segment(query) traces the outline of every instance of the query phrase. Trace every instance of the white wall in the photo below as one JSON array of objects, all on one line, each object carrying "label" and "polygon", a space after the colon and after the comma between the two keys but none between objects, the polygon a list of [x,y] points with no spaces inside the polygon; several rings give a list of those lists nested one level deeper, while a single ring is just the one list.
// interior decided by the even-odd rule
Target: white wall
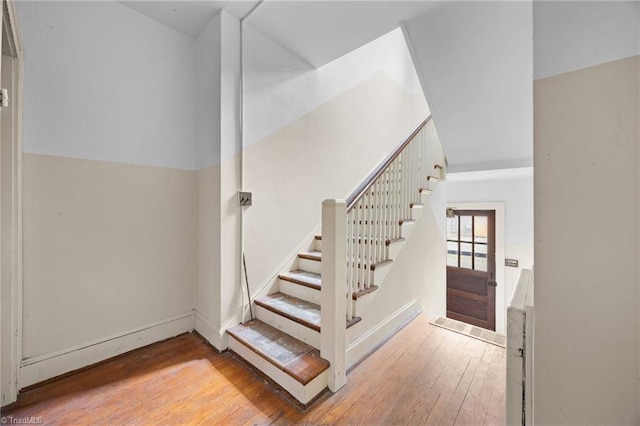
[{"label": "white wall", "polygon": [[17,3],[25,51],[24,115],[29,118],[24,130],[24,152],[68,157],[186,169],[194,169],[195,163],[195,41],[116,2],[85,2],[29,1]]},{"label": "white wall", "polygon": [[577,1],[555,1],[536,4],[532,11],[535,24],[535,45],[534,78],[539,79],[581,69],[600,64],[637,55],[639,43],[638,36],[638,16],[640,5],[637,1],[610,1],[606,2],[596,1],[591,2]]},{"label": "white wall", "polygon": [[507,246],[533,246],[533,168],[520,168],[518,169],[505,169],[488,171],[457,173],[447,173],[447,201],[450,205],[459,202],[504,202],[506,207],[506,232],[505,237]]},{"label": "white wall", "polygon": [[220,307],[220,194],[220,127],[221,105],[220,100],[221,86],[220,82],[221,72],[221,17],[218,13],[207,25],[196,41],[197,86],[198,90],[196,99],[197,109],[197,137],[196,144],[197,156],[196,163],[198,168],[197,173],[197,277],[195,307],[195,328],[213,344],[218,344],[218,332],[220,325],[219,313]]},{"label": "white wall", "polygon": [[[245,62],[268,69],[249,69],[246,74],[245,126],[244,175],[243,189],[253,191],[254,205],[245,210],[245,248],[249,276],[253,294],[271,284],[279,267],[320,221],[322,201],[327,198],[345,198],[391,150],[406,138],[428,114],[428,108],[421,92],[401,33],[396,31],[317,70],[299,69],[295,71],[279,70],[284,64],[303,67],[294,55],[281,49],[273,50],[282,63],[278,64],[266,60],[264,53],[258,58],[245,57]],[[259,42],[259,33],[255,29],[247,40],[246,52],[257,52],[254,43]],[[258,44],[263,49],[273,45],[268,39]]]},{"label": "white wall", "polygon": [[208,24],[196,40],[196,104],[196,169],[202,169],[220,162],[220,119],[221,109],[220,98],[221,88],[220,84],[221,62],[221,56],[220,33],[221,21],[219,16],[215,16]]},{"label": "white wall", "polygon": [[638,270],[639,246],[639,171],[640,59],[638,4],[610,2],[534,2],[535,68],[537,78],[534,83],[535,157],[535,274],[534,417],[535,424],[640,424],[640,393],[638,387],[640,376],[640,274]]},{"label": "white wall", "polygon": [[407,20],[404,28],[421,81],[449,161],[450,172],[531,166],[532,162],[532,77],[531,2],[504,2],[434,2],[432,8],[422,14]]},{"label": "white wall", "polygon": [[[241,220],[242,209],[238,204],[238,193],[242,188],[242,168],[239,153],[242,149],[242,137],[240,115],[241,32],[240,21],[234,16],[223,11],[221,38],[222,51],[221,74],[221,102],[222,106],[221,121],[221,139],[220,154],[221,158],[220,219],[221,272],[220,277],[221,296],[220,319],[222,324],[232,318],[239,318],[236,313],[242,302],[242,284],[240,271],[241,241]],[[223,333],[223,341],[221,346],[226,348],[227,335]]]},{"label": "white wall", "polygon": [[242,318],[235,314],[241,304],[240,256],[241,236],[241,211],[237,201],[237,193],[240,189],[240,159],[241,143],[240,120],[240,21],[224,10],[214,17],[197,40],[198,83],[200,90],[198,97],[198,175],[198,268],[195,328],[216,347],[221,350],[226,349],[225,323],[231,318]]},{"label": "white wall", "polygon": [[196,42],[116,2],[19,2],[18,7],[25,52],[24,105],[24,289],[23,355],[20,386],[24,386],[191,329],[196,277],[196,185],[195,92]]},{"label": "white wall", "polygon": [[246,67],[245,96],[245,124],[244,147],[247,147],[306,114],[340,94],[382,71],[402,87],[410,94],[415,95],[421,92],[421,87],[401,30],[397,29],[332,62],[316,70],[292,53],[288,51],[249,25],[245,23],[245,61]]}]

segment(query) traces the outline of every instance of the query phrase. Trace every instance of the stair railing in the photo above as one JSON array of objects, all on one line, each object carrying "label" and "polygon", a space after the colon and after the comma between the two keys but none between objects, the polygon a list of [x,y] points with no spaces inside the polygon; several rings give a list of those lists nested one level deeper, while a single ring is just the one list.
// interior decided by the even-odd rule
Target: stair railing
[{"label": "stair railing", "polygon": [[412,208],[421,203],[421,193],[432,191],[431,184],[441,178],[445,157],[433,121],[430,115],[395,149],[380,164],[346,200],[327,200],[323,202],[322,221],[323,252],[322,256],[321,323],[321,356],[330,362],[328,381],[329,388],[334,392],[346,383],[345,355],[346,351],[346,334],[345,323],[354,319],[354,299],[372,289],[375,270],[388,262],[388,248],[391,243],[402,239],[401,227],[403,222],[412,220]]}]

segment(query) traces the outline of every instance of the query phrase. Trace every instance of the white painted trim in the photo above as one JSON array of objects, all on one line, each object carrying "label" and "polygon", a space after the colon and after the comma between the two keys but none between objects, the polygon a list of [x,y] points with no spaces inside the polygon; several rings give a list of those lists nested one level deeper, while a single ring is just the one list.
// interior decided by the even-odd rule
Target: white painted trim
[{"label": "white painted trim", "polygon": [[507,424],[532,424],[532,381],[533,377],[531,373],[533,352],[532,324],[533,320],[533,275],[530,269],[522,269],[520,277],[517,283],[507,310],[508,320],[506,355],[507,372],[506,387],[506,416]]},{"label": "white painted trim", "polygon": [[194,320],[194,330],[207,340],[210,344],[220,352],[222,352],[227,347],[222,345],[222,334],[225,332],[221,332],[219,327],[214,324],[207,319],[202,313],[195,309],[193,310]]},{"label": "white painted trim", "polygon": [[449,172],[449,182],[464,182],[482,180],[484,181],[489,180],[501,180],[514,178],[533,177],[533,167],[522,167],[520,168],[499,169],[493,170],[487,170],[464,172],[459,172],[455,173]]},{"label": "white painted trim", "polygon": [[[9,355],[11,359],[11,378],[9,387],[6,395],[2,395],[4,405],[15,401],[20,387],[20,361],[22,357],[22,344],[23,336],[22,332],[23,286],[23,261],[22,190],[22,155],[23,151],[22,128],[23,71],[24,67],[24,61],[21,35],[16,7],[14,0],[6,0],[8,14],[6,18],[10,26],[12,47],[14,58],[14,63],[12,68],[13,78],[13,95],[14,109],[14,151],[15,181],[13,189],[13,211],[15,215],[11,232],[12,236],[12,272],[10,314],[12,321],[12,332],[9,338]],[[0,15],[4,23],[4,6]],[[0,342],[1,347],[8,342]]]},{"label": "white painted trim", "polygon": [[[417,300],[413,299],[372,328],[358,337],[349,344],[346,353],[346,369],[350,368],[374,350],[378,346],[396,333],[412,320],[423,310]],[[350,332],[352,329],[354,334],[359,331],[358,323],[347,330],[347,340],[350,341]]]},{"label": "white painted trim", "polygon": [[496,293],[496,301],[495,305],[496,311],[496,332],[502,334],[506,334],[506,309],[508,297],[506,293],[505,245],[506,220],[505,215],[506,210],[504,202],[486,202],[478,203],[456,202],[449,202],[446,207],[463,210],[495,210],[495,234],[496,251],[495,255],[496,267],[496,281],[498,285]]},{"label": "white painted trim", "polygon": [[91,342],[43,355],[26,359],[21,362],[19,387],[23,388],[63,374],[145,346],[193,330],[193,313],[189,312]]},{"label": "white painted trim", "polygon": [[220,352],[222,352],[228,348],[229,342],[229,336],[226,332],[227,329],[243,322],[242,317],[243,313],[241,308],[226,321],[222,326],[218,327],[210,321],[200,312],[196,309],[194,309],[194,329],[200,334],[213,346]]}]

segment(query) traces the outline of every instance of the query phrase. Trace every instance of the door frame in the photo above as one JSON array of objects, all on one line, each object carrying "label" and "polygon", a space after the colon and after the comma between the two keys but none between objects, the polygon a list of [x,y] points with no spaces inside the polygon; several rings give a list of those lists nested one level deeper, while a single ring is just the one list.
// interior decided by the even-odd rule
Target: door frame
[{"label": "door frame", "polygon": [[[495,261],[496,265],[495,274],[495,279],[497,283],[495,298],[495,333],[506,334],[506,306],[507,302],[506,287],[505,250],[505,202],[448,202],[446,205],[447,209],[450,208],[457,210],[495,210]],[[444,285],[446,286],[446,279]]]},{"label": "door frame", "polygon": [[[11,323],[10,336],[0,335],[0,351],[3,359],[10,359],[10,380],[7,384],[6,378],[2,378],[0,383],[7,385],[0,387],[0,405],[4,406],[16,401],[19,389],[19,373],[22,356],[22,342],[23,338],[22,321],[23,297],[23,234],[22,211],[22,156],[23,150],[22,129],[23,74],[24,66],[23,47],[19,29],[15,0],[2,0],[2,6],[0,10],[0,34],[4,38],[4,31],[8,28],[9,34],[8,40],[12,59],[11,64],[12,81],[11,86],[10,104],[13,112],[12,121],[11,146],[12,160],[11,205],[8,209],[12,217],[10,229],[0,229],[1,238],[11,238],[11,263],[10,295],[3,294],[4,307],[9,309],[9,316]],[[7,214],[6,208],[2,206],[3,214]],[[2,314],[2,304],[0,304],[0,319]],[[8,296],[9,303],[6,302]]]}]

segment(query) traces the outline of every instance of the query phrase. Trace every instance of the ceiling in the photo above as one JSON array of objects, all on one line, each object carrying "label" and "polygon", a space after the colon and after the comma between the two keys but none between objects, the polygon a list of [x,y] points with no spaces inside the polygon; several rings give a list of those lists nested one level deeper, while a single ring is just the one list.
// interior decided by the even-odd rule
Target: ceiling
[{"label": "ceiling", "polygon": [[224,9],[238,18],[242,18],[253,9],[259,0],[187,0],[182,1],[178,0],[169,1],[159,0],[127,0],[120,3],[145,15],[163,24],[173,28],[193,38],[197,38],[215,14]]},{"label": "ceiling", "polygon": [[266,0],[247,18],[247,22],[316,68],[326,64],[385,34],[398,27],[399,23],[430,9],[434,3],[430,1],[321,1],[308,0],[288,1]]},{"label": "ceiling", "polygon": [[[417,0],[408,1],[390,0],[262,0],[190,1],[137,0],[121,2],[127,6],[195,38],[221,8],[241,19],[253,10],[244,22],[268,37],[270,42],[301,58],[296,68],[307,69],[318,68],[404,24],[413,58],[452,171],[486,170],[528,166],[532,165],[532,20],[530,2],[468,2]],[[278,49],[264,49],[271,54]]]}]

